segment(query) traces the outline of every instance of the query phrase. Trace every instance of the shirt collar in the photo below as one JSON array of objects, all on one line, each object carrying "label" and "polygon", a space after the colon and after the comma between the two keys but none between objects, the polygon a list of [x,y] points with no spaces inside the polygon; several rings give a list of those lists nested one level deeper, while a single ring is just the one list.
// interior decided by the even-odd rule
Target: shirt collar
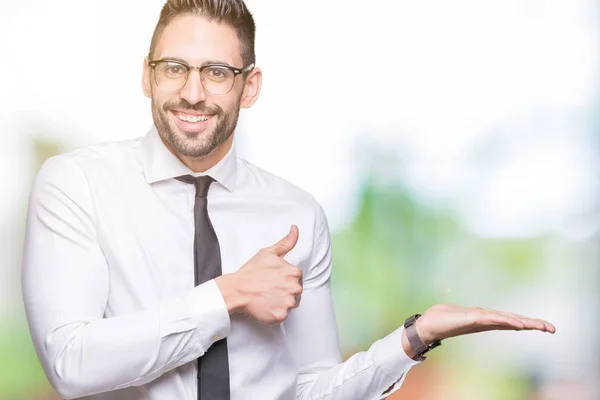
[{"label": "shirt collar", "polygon": [[210,176],[223,186],[230,192],[234,190],[237,177],[237,159],[234,143],[226,155],[213,167],[203,173],[194,173],[174,155],[171,152],[164,144],[157,131],[156,127],[154,126],[143,139],[142,144],[143,167],[146,180],[149,184],[185,175],[201,176],[206,175]]}]

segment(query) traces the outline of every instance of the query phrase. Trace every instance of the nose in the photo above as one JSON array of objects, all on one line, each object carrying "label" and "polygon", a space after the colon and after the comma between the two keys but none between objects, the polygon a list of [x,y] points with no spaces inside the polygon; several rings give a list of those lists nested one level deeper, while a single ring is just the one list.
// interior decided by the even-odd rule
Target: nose
[{"label": "nose", "polygon": [[187,81],[183,88],[181,89],[180,96],[191,104],[196,104],[206,100],[207,95],[205,90],[202,84],[201,79],[200,72],[196,70],[191,70]]}]

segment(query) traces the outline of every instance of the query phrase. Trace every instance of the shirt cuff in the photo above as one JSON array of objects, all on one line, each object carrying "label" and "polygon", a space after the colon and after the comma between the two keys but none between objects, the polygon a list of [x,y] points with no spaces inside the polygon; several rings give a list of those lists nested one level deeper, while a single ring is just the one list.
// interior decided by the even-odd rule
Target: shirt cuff
[{"label": "shirt cuff", "polygon": [[192,330],[200,342],[203,352],[206,352],[212,344],[228,336],[231,331],[231,322],[225,301],[214,279],[195,287],[184,295],[166,306],[169,315],[168,332],[161,332],[163,337],[166,334],[185,331]]},{"label": "shirt cuff", "polygon": [[421,363],[412,359],[405,353],[402,344],[402,335],[404,331],[403,326],[373,344],[374,350],[373,354],[376,362],[385,372],[391,378],[391,389],[385,394],[384,398],[400,388],[409,370],[414,366]]},{"label": "shirt cuff", "polygon": [[196,327],[196,331],[205,353],[213,343],[225,338],[230,334],[231,328],[231,323],[228,310],[222,295],[214,279],[198,286],[184,296],[189,312],[190,322]]}]

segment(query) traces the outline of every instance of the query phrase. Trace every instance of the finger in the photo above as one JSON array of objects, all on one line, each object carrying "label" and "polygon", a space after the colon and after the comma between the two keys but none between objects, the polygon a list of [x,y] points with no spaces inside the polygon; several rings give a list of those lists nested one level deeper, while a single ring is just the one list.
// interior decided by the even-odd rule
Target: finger
[{"label": "finger", "polygon": [[293,266],[291,266],[290,271],[290,275],[298,280],[298,282],[302,282],[303,274],[302,268],[301,270],[300,268]]},{"label": "finger", "polygon": [[285,304],[288,310],[292,310],[291,309],[297,308],[298,304],[297,298],[294,295],[293,299],[292,297],[288,298],[288,299]]},{"label": "finger", "polygon": [[302,269],[290,263],[283,259],[281,259],[277,261],[277,266],[284,269],[285,274],[288,276],[292,277],[297,280],[300,281],[302,280],[303,273]]},{"label": "finger", "polygon": [[505,315],[517,319],[521,321],[526,325],[526,329],[533,329],[551,333],[555,333],[556,329],[554,325],[547,321],[540,319],[527,317],[522,315],[494,310],[487,310],[492,313]]},{"label": "finger", "polygon": [[555,333],[555,327],[551,324],[545,321],[538,319],[528,318],[524,318],[526,319],[520,319],[526,324],[527,328],[528,329],[539,330],[539,331]]},{"label": "finger", "polygon": [[546,327],[546,331],[553,334],[556,333],[556,329],[555,325],[547,321],[542,321],[545,323]]},{"label": "finger", "polygon": [[521,321],[526,325],[526,329],[538,330],[548,332],[554,333],[556,330],[554,326],[550,323],[546,321],[540,319],[527,317],[522,315],[510,313],[501,313],[517,319]]},{"label": "finger", "polygon": [[500,314],[496,316],[496,321],[508,328],[510,329],[517,330],[522,330],[527,328],[527,326],[524,322],[517,318],[512,317],[507,315]]},{"label": "finger", "polygon": [[290,231],[287,235],[274,245],[266,249],[270,252],[280,257],[284,257],[288,253],[296,246],[298,239],[299,234],[298,229],[296,225],[292,225]]},{"label": "finger", "polygon": [[491,330],[535,330],[554,333],[555,329],[549,326],[547,327],[544,321],[521,317],[513,317],[500,313],[494,316],[493,326],[487,327]]}]

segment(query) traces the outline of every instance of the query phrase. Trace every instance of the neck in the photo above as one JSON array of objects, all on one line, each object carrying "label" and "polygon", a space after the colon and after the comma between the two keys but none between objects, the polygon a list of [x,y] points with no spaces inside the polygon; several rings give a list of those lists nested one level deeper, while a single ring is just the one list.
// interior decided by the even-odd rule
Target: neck
[{"label": "neck", "polygon": [[228,139],[207,156],[195,158],[182,155],[174,151],[168,143],[165,143],[166,147],[186,166],[195,173],[200,173],[205,172],[220,162],[230,150],[233,144],[234,134],[231,134]]}]

